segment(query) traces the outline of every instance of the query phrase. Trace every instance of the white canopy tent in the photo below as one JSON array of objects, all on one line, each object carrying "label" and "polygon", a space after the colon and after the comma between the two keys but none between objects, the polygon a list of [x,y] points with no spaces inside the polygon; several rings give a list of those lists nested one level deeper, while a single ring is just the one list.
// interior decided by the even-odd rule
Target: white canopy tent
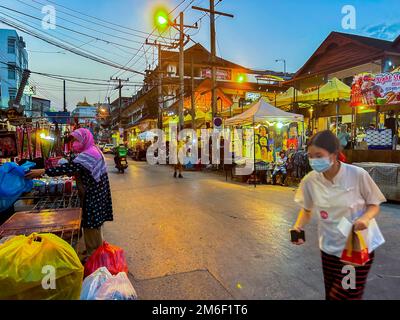
[{"label": "white canopy tent", "polygon": [[[248,125],[253,126],[253,131],[255,124],[266,123],[266,122],[273,123],[303,122],[303,136],[304,134],[304,117],[303,115],[286,112],[273,106],[261,98],[260,100],[256,102],[246,111],[239,115],[226,120],[225,122],[225,126],[244,126]],[[252,141],[253,147],[253,156],[252,154],[253,168],[256,175],[257,172],[256,162],[255,155],[255,145],[254,140]],[[256,187],[256,181],[254,185]]]},{"label": "white canopy tent", "polygon": [[246,111],[239,115],[232,118],[226,120],[225,123],[226,126],[231,126],[248,125],[256,123],[265,122],[301,122],[305,120],[303,115],[286,112],[273,106],[267,102],[263,99],[261,99]]}]

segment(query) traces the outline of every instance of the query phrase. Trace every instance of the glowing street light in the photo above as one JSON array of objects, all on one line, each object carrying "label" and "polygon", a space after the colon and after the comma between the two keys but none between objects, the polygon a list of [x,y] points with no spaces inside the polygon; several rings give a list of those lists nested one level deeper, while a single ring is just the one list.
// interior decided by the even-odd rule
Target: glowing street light
[{"label": "glowing street light", "polygon": [[158,32],[163,32],[170,27],[170,20],[168,10],[165,8],[158,8],[155,10],[154,17],[154,23],[155,27],[160,31]]}]

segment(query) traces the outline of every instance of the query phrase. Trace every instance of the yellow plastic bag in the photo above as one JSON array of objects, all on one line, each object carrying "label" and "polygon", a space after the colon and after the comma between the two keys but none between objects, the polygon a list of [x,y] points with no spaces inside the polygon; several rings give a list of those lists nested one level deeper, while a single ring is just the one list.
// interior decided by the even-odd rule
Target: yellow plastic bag
[{"label": "yellow plastic bag", "polygon": [[66,242],[57,236],[52,234],[38,234],[34,233],[29,236],[18,236],[14,237],[0,245],[0,299],[21,300],[41,300],[45,299],[68,300],[74,300],[79,299],[83,279],[84,269],[74,249]]}]

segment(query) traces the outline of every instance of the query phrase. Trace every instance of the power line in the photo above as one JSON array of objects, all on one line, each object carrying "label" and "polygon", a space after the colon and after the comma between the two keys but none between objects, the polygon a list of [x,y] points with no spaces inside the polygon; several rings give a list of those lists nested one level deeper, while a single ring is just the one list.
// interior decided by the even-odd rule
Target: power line
[{"label": "power line", "polygon": [[[81,12],[67,7],[63,5],[57,3],[53,1],[47,0],[46,1],[48,2],[64,8],[68,10],[90,18],[93,19],[104,22],[108,24],[116,26],[124,29],[133,31],[147,36],[140,36],[144,39],[146,39],[152,36],[152,33],[150,33],[135,29],[121,25],[102,19],[101,18],[92,16]],[[84,20],[84,21],[95,24],[103,26],[108,28],[111,29],[110,27],[102,25],[97,22],[95,22]],[[79,19],[83,20],[82,18],[67,13],[59,10],[61,12]],[[34,0],[32,0],[32,1],[42,5],[44,4],[38,1]],[[127,34],[137,36],[139,36],[134,34],[125,32]],[[125,33],[122,31],[118,31],[117,29],[112,29],[112,30]],[[182,3],[184,2],[183,0]]]},{"label": "power line", "polygon": [[102,64],[110,66],[114,68],[119,69],[142,75],[144,75],[144,73],[134,70],[125,66],[121,66],[102,57],[91,54],[86,53],[76,49],[70,46],[60,43],[26,28],[16,23],[5,18],[0,18],[0,22],[5,24],[41,40],[60,48],[71,52],[75,54],[86,58]]},{"label": "power line", "polygon": [[[132,47],[124,45],[111,41],[107,40],[87,34],[64,26],[59,24],[56,26],[60,28],[83,36],[92,38],[98,41],[101,41],[106,43],[107,44],[111,44],[125,48],[127,48],[133,50],[137,50],[137,48]],[[28,17],[39,21],[42,21],[42,19],[20,11],[13,9],[0,5],[0,8],[4,8],[5,9]],[[104,33],[105,34],[109,36],[112,36],[116,38],[120,38],[117,36]],[[130,40],[130,42],[137,43],[141,44],[141,42]],[[80,26],[85,28],[85,26],[76,23],[76,25]],[[91,29],[86,27],[87,29],[96,31],[95,29]],[[121,39],[129,41],[129,39],[123,38]],[[60,17],[59,17],[58,19],[64,19]]]}]

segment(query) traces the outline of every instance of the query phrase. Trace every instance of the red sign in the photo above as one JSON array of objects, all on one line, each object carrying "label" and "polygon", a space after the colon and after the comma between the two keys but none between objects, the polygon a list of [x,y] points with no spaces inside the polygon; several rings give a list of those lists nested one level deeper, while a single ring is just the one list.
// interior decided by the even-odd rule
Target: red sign
[{"label": "red sign", "polygon": [[[228,81],[232,79],[231,72],[231,70],[223,69],[217,69],[216,72],[216,76],[217,80],[228,80]],[[210,69],[203,69],[202,68],[201,73],[202,78],[211,78],[212,76],[212,70]]]},{"label": "red sign", "polygon": [[374,75],[370,74],[364,74],[356,76],[353,81],[351,99],[351,106],[354,107],[366,105],[371,106],[393,104],[400,104],[400,72],[396,72],[394,73],[386,73]]}]

